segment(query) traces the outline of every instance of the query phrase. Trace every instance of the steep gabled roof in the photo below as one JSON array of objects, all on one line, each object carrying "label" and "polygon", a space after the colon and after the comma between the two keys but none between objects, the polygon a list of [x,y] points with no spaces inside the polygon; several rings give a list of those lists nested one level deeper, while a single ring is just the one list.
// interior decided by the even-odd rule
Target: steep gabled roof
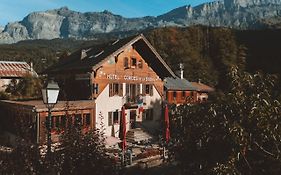
[{"label": "steep gabled roof", "polygon": [[94,70],[100,67],[104,62],[113,57],[114,57],[123,52],[126,47],[132,45],[149,65],[161,78],[168,77],[175,77],[175,74],[156,51],[144,36],[141,34],[136,36],[133,36],[112,42],[99,45],[87,48],[81,49],[73,53],[69,56],[63,60],[52,66],[45,71],[45,73],[50,74],[57,74],[62,72],[75,71],[81,72],[90,71]]}]

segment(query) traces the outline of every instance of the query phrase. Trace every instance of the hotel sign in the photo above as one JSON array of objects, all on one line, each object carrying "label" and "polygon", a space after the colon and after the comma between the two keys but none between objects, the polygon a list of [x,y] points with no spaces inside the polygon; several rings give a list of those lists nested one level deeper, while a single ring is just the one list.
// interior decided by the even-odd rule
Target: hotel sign
[{"label": "hotel sign", "polygon": [[114,80],[118,80],[122,79],[128,81],[152,81],[150,82],[156,81],[156,79],[152,77],[145,77],[135,76],[129,75],[119,76],[115,74],[107,74],[107,79]]}]

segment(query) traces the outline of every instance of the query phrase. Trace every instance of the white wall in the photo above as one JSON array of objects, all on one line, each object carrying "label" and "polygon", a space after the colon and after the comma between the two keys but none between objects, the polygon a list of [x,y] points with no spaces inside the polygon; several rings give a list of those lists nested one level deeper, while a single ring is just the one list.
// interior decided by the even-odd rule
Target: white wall
[{"label": "white wall", "polygon": [[[117,96],[109,97],[109,85],[106,86],[106,87],[97,98],[96,101],[96,128],[100,129],[101,125],[101,120],[100,113],[103,117],[102,121],[104,125],[105,129],[105,135],[110,136],[111,136],[113,130],[111,126],[109,128],[108,123],[108,112],[113,112],[117,110],[120,111],[123,105],[123,97]],[[161,116],[161,97],[157,90],[153,86],[153,96],[146,96],[146,105],[144,105],[144,109],[153,108],[153,123],[157,124]],[[130,127],[130,110],[125,110],[126,113],[127,131]],[[119,124],[114,124],[114,128],[115,136],[118,137],[119,133]],[[123,95],[125,94],[126,88],[125,83],[123,83]],[[153,127],[157,126],[159,125],[155,125]],[[150,123],[152,122],[147,122]]]},{"label": "white wall", "polygon": [[144,109],[154,108],[153,109],[153,121],[145,121],[144,120],[143,125],[152,129],[157,129],[157,127],[159,127],[161,115],[162,115],[162,99],[160,95],[154,86],[153,87],[153,96],[146,96],[146,106],[145,104]]},{"label": "white wall", "polygon": [[146,106],[144,106],[145,109],[152,108],[153,108],[153,114],[155,115],[154,120],[155,122],[155,120],[159,120],[160,118],[161,110],[161,106],[162,100],[160,95],[154,86],[153,87],[153,96],[151,96],[147,95],[146,98]]},{"label": "white wall", "polygon": [[[110,136],[111,136],[112,132],[112,127],[109,127],[108,124],[108,112],[113,112],[117,110],[120,111],[123,105],[123,101],[122,97],[118,96],[109,97],[109,85],[106,86],[106,87],[98,97],[97,96],[96,103],[96,128],[100,128],[101,126],[101,120],[100,113],[102,114],[103,118],[104,118],[102,122],[104,123],[105,129],[105,135]],[[116,134],[115,136],[118,136],[119,134],[119,124],[114,124],[114,130]],[[126,118],[127,123],[127,128],[129,128],[129,115],[127,109],[125,112],[127,113]],[[125,89],[124,84],[123,83],[123,93]]]}]

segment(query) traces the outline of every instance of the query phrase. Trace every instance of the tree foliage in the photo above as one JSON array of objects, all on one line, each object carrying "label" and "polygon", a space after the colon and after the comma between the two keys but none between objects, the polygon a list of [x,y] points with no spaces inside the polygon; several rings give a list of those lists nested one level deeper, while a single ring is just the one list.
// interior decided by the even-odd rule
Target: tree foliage
[{"label": "tree foliage", "polygon": [[10,83],[7,87],[5,91],[7,93],[11,95],[10,99],[11,98],[19,99],[28,98],[36,98],[41,97],[42,81],[42,79],[37,77],[34,77],[30,75],[27,75],[21,79],[17,81],[16,79],[12,79]]},{"label": "tree foliage", "polygon": [[65,135],[64,133],[62,144],[60,145],[61,151],[56,152],[52,155],[53,159],[50,160],[53,164],[51,167],[56,169],[56,172],[62,174],[89,174],[106,175],[115,174],[115,167],[114,163],[110,157],[106,153],[104,143],[101,134],[97,131],[91,131],[85,134],[82,134],[80,129],[74,128],[69,128]]},{"label": "tree foliage", "polygon": [[86,174],[108,175],[115,174],[118,172],[112,159],[106,154],[104,144],[101,139],[101,136],[98,131],[90,131],[86,134],[83,134],[76,129],[72,128],[65,132],[60,145],[56,147],[56,151],[52,152],[49,154],[42,154],[44,151],[43,147],[23,139],[18,141],[17,145],[11,153],[4,153],[0,152],[0,174],[63,174],[61,175],[75,174],[88,175]]},{"label": "tree foliage", "polygon": [[173,135],[176,141],[173,149],[176,160],[180,162],[181,167],[184,173],[193,174],[280,174],[281,170],[281,150],[281,130],[280,126],[281,112],[280,98],[276,92],[277,77],[257,73],[253,75],[244,72],[240,72],[237,68],[232,68],[230,73],[227,76],[231,84],[231,91],[224,96],[208,104],[191,106],[182,106],[176,109],[173,125]]},{"label": "tree foliage", "polygon": [[195,27],[185,28],[166,28],[156,29],[147,33],[146,35],[156,49],[174,70],[179,70],[179,63],[184,63],[185,69],[185,78],[191,81],[198,81],[199,78],[204,82],[212,86],[216,86],[220,89],[225,90],[229,87],[225,87],[225,77],[231,66],[235,64],[245,68],[245,61],[242,60],[242,56],[245,56],[245,49],[243,49],[243,45],[236,41],[236,36],[234,31],[226,28],[214,28],[199,26]]}]

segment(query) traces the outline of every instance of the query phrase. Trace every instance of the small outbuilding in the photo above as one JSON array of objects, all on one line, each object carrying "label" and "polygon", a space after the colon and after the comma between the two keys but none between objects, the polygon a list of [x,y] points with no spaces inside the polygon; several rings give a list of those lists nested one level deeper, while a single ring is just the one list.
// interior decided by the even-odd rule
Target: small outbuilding
[{"label": "small outbuilding", "polygon": [[13,80],[13,79],[17,81],[22,78],[28,75],[37,76],[38,76],[36,72],[33,69],[32,62],[31,65],[30,65],[25,62],[15,61],[0,61],[0,91],[1,91],[5,90],[8,84],[10,84],[11,80]]}]

